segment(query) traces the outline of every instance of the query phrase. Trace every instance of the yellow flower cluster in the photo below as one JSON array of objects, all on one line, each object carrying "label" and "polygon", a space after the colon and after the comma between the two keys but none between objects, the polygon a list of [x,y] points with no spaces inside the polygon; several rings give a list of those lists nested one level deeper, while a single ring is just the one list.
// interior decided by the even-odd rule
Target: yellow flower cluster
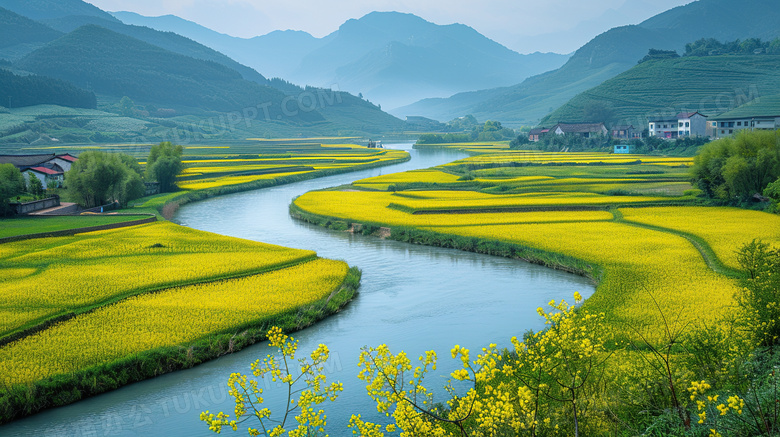
[{"label": "yellow flower cluster", "polygon": [[[727,415],[731,411],[741,416],[746,402],[737,395],[728,396],[727,403],[718,402],[719,395],[706,395],[707,391],[713,387],[703,380],[699,382],[693,380],[687,389],[690,393],[690,400],[695,402],[697,406],[698,425],[709,423],[714,428],[710,428],[711,436],[721,435],[717,432],[718,423],[718,417]],[[712,413],[708,422],[708,411]]]},{"label": "yellow flower cluster", "polygon": [[[259,359],[251,365],[254,376],[261,378],[270,373],[274,381],[288,386],[287,410],[276,426],[271,426],[271,411],[267,408],[259,408],[265,402],[262,396],[263,390],[259,388],[257,380],[249,380],[247,376],[239,373],[232,373],[228,381],[229,394],[235,401],[234,413],[236,420],[228,421],[229,416],[222,412],[215,416],[207,411],[201,413],[200,420],[206,422],[212,432],[220,433],[223,426],[229,426],[236,430],[237,424],[253,418],[258,420],[259,428],[247,428],[250,435],[259,435],[280,436],[287,432],[289,437],[305,437],[313,435],[323,435],[325,431],[326,417],[324,410],[314,408],[327,400],[334,401],[343,390],[343,385],[338,382],[327,384],[324,367],[329,357],[329,349],[321,343],[310,355],[310,359],[299,359],[300,373],[293,375],[291,365],[296,362],[297,341],[285,335],[279,327],[272,327],[267,334],[270,346],[276,348],[280,357],[269,354],[261,363]],[[286,419],[297,413],[295,420],[299,425],[288,432]],[[302,380],[305,387],[300,389],[296,387]],[[293,398],[293,394],[299,395],[297,399]]]},{"label": "yellow flower cluster", "polygon": [[[551,302],[551,312],[541,311],[550,327],[547,331],[534,334],[529,343],[521,343],[514,337],[515,354],[503,354],[494,343],[483,349],[476,359],[472,360],[470,351],[456,344],[450,352],[451,358],[460,361],[461,368],[450,373],[453,380],[470,381],[475,385],[463,395],[458,395],[451,382],[445,387],[452,397],[447,403],[448,411],[441,411],[432,405],[431,391],[422,383],[425,375],[437,365],[436,352],[430,351],[419,357],[420,364],[414,368],[404,352],[392,353],[386,345],[364,349],[360,357],[360,379],[366,382],[367,393],[376,403],[378,411],[392,417],[401,437],[425,435],[438,436],[472,435],[481,436],[516,435],[530,431],[530,435],[556,434],[561,424],[559,418],[543,417],[551,411],[540,410],[541,400],[571,397],[570,401],[580,413],[588,408],[587,392],[598,384],[594,376],[609,355],[604,346],[603,316],[576,310],[563,301],[559,303]],[[384,435],[380,426],[362,420],[360,416],[352,416],[350,424],[354,434],[377,437]]]}]

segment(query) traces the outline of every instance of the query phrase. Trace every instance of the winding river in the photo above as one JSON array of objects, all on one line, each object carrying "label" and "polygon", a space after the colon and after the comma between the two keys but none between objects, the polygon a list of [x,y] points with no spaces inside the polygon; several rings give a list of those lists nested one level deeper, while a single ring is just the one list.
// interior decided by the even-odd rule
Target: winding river
[{"label": "winding river", "polygon": [[[331,349],[331,361],[326,371],[329,381],[342,381],[345,389],[336,403],[325,404],[331,436],[352,434],[345,428],[351,413],[361,413],[364,418],[379,420],[373,402],[365,394],[364,384],[356,378],[359,348],[387,343],[394,351],[404,350],[414,359],[430,348],[439,352],[439,374],[428,376],[428,386],[441,386],[457,365],[448,355],[455,343],[477,351],[491,342],[508,347],[510,338],[543,326],[535,310],[552,299],[569,298],[576,290],[589,297],[595,288],[585,278],[513,260],[446,249],[419,246],[328,230],[289,218],[288,207],[293,198],[311,190],[344,184],[371,176],[434,166],[465,157],[463,153],[448,150],[412,151],[410,143],[388,146],[409,150],[413,159],[405,163],[210,199],[182,207],[175,219],[178,223],[207,231],[286,246],[316,250],[320,256],[343,260],[362,269],[363,275],[359,296],[341,312],[294,335],[300,340],[299,350],[306,354],[322,342]],[[1,436],[146,436],[150,435],[181,436],[212,435],[198,417],[203,410],[230,412],[234,409],[225,384],[231,372],[249,372],[249,363],[268,354],[267,346],[257,345],[196,367],[135,384],[61,408],[55,409],[0,427]],[[287,392],[265,380],[266,405],[277,412]]]}]

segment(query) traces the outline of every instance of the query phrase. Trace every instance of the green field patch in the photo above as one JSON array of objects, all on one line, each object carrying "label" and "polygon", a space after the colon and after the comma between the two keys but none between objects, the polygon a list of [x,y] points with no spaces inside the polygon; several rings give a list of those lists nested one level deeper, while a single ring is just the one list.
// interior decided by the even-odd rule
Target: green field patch
[{"label": "green field patch", "polygon": [[44,216],[34,217],[25,217],[5,219],[0,219],[0,238],[11,237],[23,235],[46,233],[59,231],[120,223],[138,220],[146,217],[144,216],[130,215],[82,215],[78,216],[56,216],[48,217]]}]

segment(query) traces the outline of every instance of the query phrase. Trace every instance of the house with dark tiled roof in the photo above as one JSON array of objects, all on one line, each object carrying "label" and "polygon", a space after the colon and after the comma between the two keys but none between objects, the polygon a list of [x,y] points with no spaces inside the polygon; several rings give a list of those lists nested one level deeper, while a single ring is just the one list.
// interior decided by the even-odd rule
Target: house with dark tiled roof
[{"label": "house with dark tiled roof", "polygon": [[715,125],[715,134],[716,138],[720,138],[730,136],[740,130],[748,129],[753,130],[775,130],[780,129],[780,95],[775,95],[757,98],[752,101],[712,118]]},{"label": "house with dark tiled roof", "polygon": [[599,135],[603,136],[607,136],[609,132],[603,123],[585,123],[571,124],[559,123],[549,129],[550,132],[559,135],[577,135],[586,138],[594,137]]},{"label": "house with dark tiled roof", "polygon": [[682,112],[677,115],[678,123],[678,137],[682,137],[697,136],[702,137],[707,135],[707,116],[706,116],[696,111],[694,112]]},{"label": "house with dark tiled roof", "polygon": [[28,168],[40,165],[55,158],[56,154],[50,154],[20,155],[0,155],[0,164],[10,163],[17,167],[21,172]]},{"label": "house with dark tiled roof", "polygon": [[614,125],[611,130],[611,137],[619,139],[630,139],[639,138],[641,135],[641,133],[636,131],[635,127],[632,125]]}]

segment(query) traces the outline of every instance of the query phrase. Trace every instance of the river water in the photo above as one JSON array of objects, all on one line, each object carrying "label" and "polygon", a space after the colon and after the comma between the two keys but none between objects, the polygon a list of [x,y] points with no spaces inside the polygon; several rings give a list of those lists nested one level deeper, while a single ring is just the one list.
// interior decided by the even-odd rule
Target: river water
[{"label": "river water", "polygon": [[[328,344],[332,358],[325,372],[329,381],[341,381],[345,389],[336,403],[325,404],[330,436],[352,435],[346,428],[351,413],[361,413],[364,419],[382,420],[357,375],[360,347],[386,344],[395,352],[403,350],[414,359],[432,348],[440,354],[439,371],[428,378],[428,386],[441,387],[458,364],[449,358],[449,350],[456,344],[472,349],[472,357],[490,342],[509,347],[509,338],[544,327],[535,309],[553,299],[568,298],[577,290],[587,298],[595,290],[592,284],[582,277],[513,260],[446,249],[419,246],[329,230],[289,218],[288,207],[293,198],[311,190],[340,185],[371,176],[434,166],[465,157],[463,153],[448,150],[414,151],[408,143],[387,146],[410,150],[411,162],[210,199],[182,207],[174,220],[180,224],[211,232],[297,248],[316,250],[321,257],[344,260],[364,271],[359,296],[340,313],[293,335],[300,340],[299,350],[306,355],[320,343]],[[266,345],[255,345],[240,352],[185,370],[135,384],[64,407],[58,408],[0,427],[0,436],[34,435],[39,436],[183,436],[212,435],[198,418],[201,411],[224,411],[232,414],[233,404],[227,395],[226,382],[231,372],[249,373],[249,363],[270,353]],[[274,412],[284,405],[286,390],[264,380],[266,403]]]}]

